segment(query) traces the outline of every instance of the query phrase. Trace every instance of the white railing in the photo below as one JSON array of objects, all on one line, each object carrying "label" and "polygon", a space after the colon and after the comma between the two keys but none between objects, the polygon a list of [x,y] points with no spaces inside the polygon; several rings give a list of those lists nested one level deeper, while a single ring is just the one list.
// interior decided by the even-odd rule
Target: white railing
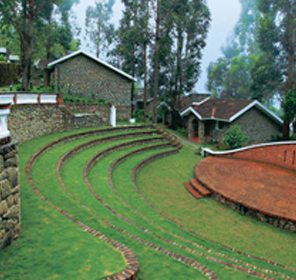
[{"label": "white railing", "polygon": [[274,146],[289,145],[296,145],[296,141],[282,141],[280,142],[273,142],[257,144],[252,145],[243,147],[241,148],[223,151],[214,151],[208,148],[202,148],[202,156],[204,157],[208,155],[215,156],[219,156],[235,154],[236,153],[249,150],[258,148]]},{"label": "white railing", "polygon": [[0,92],[0,105],[9,104],[13,105],[34,104],[61,104],[62,102],[62,95],[53,93],[54,94],[46,93],[34,93],[6,92]]}]

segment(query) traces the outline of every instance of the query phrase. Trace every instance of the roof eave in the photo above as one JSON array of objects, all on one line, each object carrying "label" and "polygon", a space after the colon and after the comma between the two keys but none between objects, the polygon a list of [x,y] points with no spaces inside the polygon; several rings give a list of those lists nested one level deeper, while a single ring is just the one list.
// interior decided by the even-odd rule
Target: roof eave
[{"label": "roof eave", "polygon": [[52,67],[71,58],[76,56],[80,54],[82,54],[101,64],[123,76],[135,82],[137,81],[136,79],[124,72],[105,62],[86,52],[82,50],[79,50],[63,57],[48,64],[48,67]]},{"label": "roof eave", "polygon": [[247,106],[238,112],[229,119],[230,121],[231,122],[232,122],[239,117],[252,108],[255,107],[259,108],[262,111],[277,122],[282,125],[283,124],[283,120],[270,110],[267,108],[262,104],[259,101],[255,100],[255,101],[251,103]]},{"label": "roof eave", "polygon": [[180,113],[181,116],[184,116],[191,113],[195,115],[199,120],[203,120],[201,115],[196,112],[196,110],[194,110],[191,106],[189,107]]}]

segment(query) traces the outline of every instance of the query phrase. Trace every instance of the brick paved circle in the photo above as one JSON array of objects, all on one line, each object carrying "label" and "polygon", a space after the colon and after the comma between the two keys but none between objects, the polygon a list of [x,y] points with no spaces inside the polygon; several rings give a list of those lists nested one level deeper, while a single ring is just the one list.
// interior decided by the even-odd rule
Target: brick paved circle
[{"label": "brick paved circle", "polygon": [[195,174],[199,181],[206,185],[210,190],[223,196],[231,201],[270,216],[286,219],[295,222],[296,220],[296,209],[295,205],[296,199],[296,172],[269,164],[260,163],[256,162],[223,157],[208,157],[198,163],[195,168]]}]

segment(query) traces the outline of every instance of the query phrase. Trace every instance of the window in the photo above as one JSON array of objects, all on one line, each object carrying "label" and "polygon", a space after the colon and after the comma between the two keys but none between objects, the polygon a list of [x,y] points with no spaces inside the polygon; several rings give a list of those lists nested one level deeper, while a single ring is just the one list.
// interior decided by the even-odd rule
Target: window
[{"label": "window", "polygon": [[216,121],[216,129],[219,130],[223,130],[224,128],[224,122],[222,121]]}]

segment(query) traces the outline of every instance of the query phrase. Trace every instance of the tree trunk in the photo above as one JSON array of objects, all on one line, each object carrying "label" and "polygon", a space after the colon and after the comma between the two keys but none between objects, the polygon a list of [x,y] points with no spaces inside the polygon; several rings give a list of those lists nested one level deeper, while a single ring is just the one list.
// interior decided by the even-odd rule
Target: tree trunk
[{"label": "tree trunk", "polygon": [[289,140],[289,122],[286,120],[285,119],[283,126],[282,133],[282,137],[284,141],[287,140]]},{"label": "tree trunk", "polygon": [[[287,94],[289,90],[294,89],[294,82],[295,54],[295,48],[296,36],[295,31],[296,33],[296,28],[294,20],[295,15],[295,13],[292,8],[292,10],[289,14],[289,18],[288,20],[289,24],[287,28],[288,28],[289,39],[288,46],[288,74],[286,82],[286,88]],[[283,126],[282,134],[283,140],[289,140],[289,131],[290,133],[289,121],[285,120]]]},{"label": "tree trunk", "polygon": [[19,31],[20,32],[21,42],[21,56],[22,62],[21,60],[22,70],[22,90],[24,91],[28,91],[30,81],[31,77],[32,53],[33,53],[33,40],[34,22],[35,12],[34,8],[35,6],[35,2],[34,0],[30,0],[29,5],[29,11],[27,16],[27,11],[25,7],[24,7],[23,11],[24,15],[23,24],[24,28]]},{"label": "tree trunk", "polygon": [[149,6],[147,6],[146,9],[146,21],[145,26],[144,51],[143,72],[144,70],[144,83],[143,100],[143,122],[146,123],[146,115],[147,97],[147,50],[148,32],[148,26]]},{"label": "tree trunk", "polygon": [[154,76],[154,81],[153,100],[153,123],[157,124],[157,100],[158,86],[159,66],[159,43],[160,37],[159,33],[160,23],[160,5],[159,1],[161,0],[157,0],[157,9],[156,26],[155,45],[155,57]]},{"label": "tree trunk", "polygon": [[147,95],[147,44],[145,41],[144,46],[144,83],[143,100],[143,112],[144,110],[143,117],[143,122],[146,123],[146,117]]},{"label": "tree trunk", "polygon": [[101,33],[101,24],[99,19],[98,24],[98,32],[97,36],[98,36],[96,44],[96,57],[99,58],[100,54],[100,49]]}]

